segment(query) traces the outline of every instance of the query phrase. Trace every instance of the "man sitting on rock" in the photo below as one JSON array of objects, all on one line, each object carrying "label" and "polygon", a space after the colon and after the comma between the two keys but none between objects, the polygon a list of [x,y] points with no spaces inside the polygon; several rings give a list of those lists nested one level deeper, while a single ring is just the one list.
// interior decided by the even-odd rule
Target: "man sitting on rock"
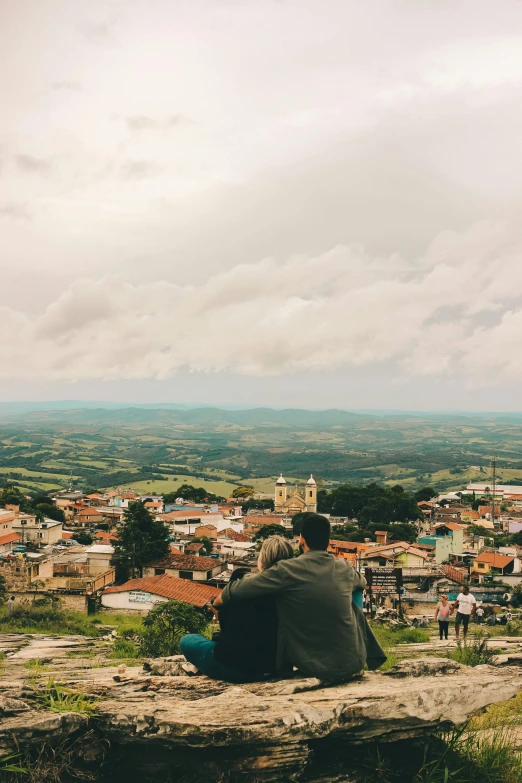
[{"label": "man sitting on rock", "polygon": [[330,535],[330,523],[325,517],[311,512],[303,515],[300,540],[301,555],[295,559],[281,561],[266,571],[229,584],[215,602],[215,606],[271,595],[275,596],[279,620],[277,652],[277,668],[279,673],[291,673],[294,666],[301,675],[334,682],[346,680],[362,670],[368,661],[369,668],[376,668],[385,661],[386,657],[374,637],[361,610],[352,603],[353,592],[364,589],[365,581],[348,562],[327,552]]}]

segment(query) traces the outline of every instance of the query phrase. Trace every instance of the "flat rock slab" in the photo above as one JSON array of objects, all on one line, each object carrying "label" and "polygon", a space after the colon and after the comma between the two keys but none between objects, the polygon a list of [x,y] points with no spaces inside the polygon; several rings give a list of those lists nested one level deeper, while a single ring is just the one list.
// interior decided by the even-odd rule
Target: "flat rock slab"
[{"label": "flat rock slab", "polygon": [[153,745],[175,749],[225,749],[236,766],[241,758],[251,769],[294,768],[305,763],[311,742],[328,738],[359,745],[372,740],[393,741],[421,736],[445,726],[459,725],[491,703],[508,699],[514,696],[522,686],[522,672],[517,668],[497,669],[491,666],[465,667],[451,660],[426,658],[404,661],[396,668],[384,673],[367,673],[347,684],[325,688],[318,680],[290,680],[242,685],[232,685],[214,682],[205,677],[149,677],[122,684],[118,695],[112,687],[109,698],[100,703],[98,713],[104,732],[112,742]]},{"label": "flat rock slab", "polygon": [[[0,704],[0,755],[19,746],[58,742],[67,737],[94,734],[110,742],[111,751],[117,748],[140,763],[149,764],[152,758],[159,763],[161,758],[187,769],[214,770],[216,780],[223,767],[236,773],[254,773],[260,779],[274,780],[278,775],[299,773],[306,765],[310,750],[323,742],[359,745],[373,741],[390,742],[419,737],[445,727],[461,724],[490,704],[514,697],[522,686],[522,669],[518,666],[497,668],[492,666],[465,667],[447,658],[405,659],[390,671],[366,673],[348,683],[329,687],[315,679],[293,679],[234,685],[200,676],[159,675],[152,672],[176,670],[178,659],[147,663],[147,670],[132,669],[120,674],[116,667],[92,670],[91,681],[63,672],[57,681],[97,697],[97,713],[94,719],[74,713],[55,714],[42,710],[35,699],[34,688],[16,678],[3,680],[3,699]],[[349,776],[337,779],[349,782]]]},{"label": "flat rock slab", "polygon": [[9,655],[10,661],[26,661],[31,659],[35,659],[65,657],[73,650],[86,650],[93,647],[95,643],[94,640],[84,636],[72,636],[32,635],[25,638],[24,644],[16,651]]}]

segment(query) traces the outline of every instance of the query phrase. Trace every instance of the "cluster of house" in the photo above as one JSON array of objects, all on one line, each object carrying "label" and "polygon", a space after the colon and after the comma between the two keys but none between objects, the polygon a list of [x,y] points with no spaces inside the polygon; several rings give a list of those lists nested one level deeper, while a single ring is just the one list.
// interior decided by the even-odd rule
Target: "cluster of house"
[{"label": "cluster of house", "polygon": [[[18,565],[3,563],[13,571],[26,568],[28,580],[42,579],[47,590],[84,595],[86,602],[97,601],[109,609],[147,611],[156,603],[175,598],[201,607],[226,584],[235,566],[256,567],[257,547],[254,537],[264,525],[277,525],[287,530],[292,528],[292,517],[296,512],[317,510],[317,486],[312,476],[302,490],[296,488],[289,493],[285,479],[281,476],[274,485],[274,512],[251,511],[244,515],[241,505],[233,498],[223,503],[194,504],[179,498],[173,503],[165,503],[162,497],[154,495],[137,495],[131,491],[115,491],[85,495],[79,492],[58,492],[52,500],[65,514],[67,524],[22,513],[14,506],[0,510],[0,568],[3,552],[28,542],[38,545],[42,553],[28,553]],[[461,501],[461,496],[453,493],[419,505],[424,517],[418,524],[419,534],[415,543],[394,540],[388,531],[377,531],[374,541],[354,542],[335,539],[335,526],[347,522],[346,518],[331,519],[334,535],[330,544],[330,552],[349,561],[357,568],[401,568],[411,595],[440,582],[444,590],[468,580],[486,584],[495,578],[512,586],[522,581],[522,548],[515,546],[496,549],[485,546],[490,526],[514,533],[513,525],[522,525],[522,508],[515,505],[522,496],[522,487],[497,505],[485,502],[475,511]],[[111,563],[124,509],[134,500],[141,500],[155,517],[167,525],[170,532],[170,548],[167,556],[144,566],[141,577],[115,586],[115,570]],[[88,527],[97,540],[89,547],[71,546],[57,552],[52,547],[58,543],[74,543],[75,530]],[[477,526],[485,531],[477,534]]]}]

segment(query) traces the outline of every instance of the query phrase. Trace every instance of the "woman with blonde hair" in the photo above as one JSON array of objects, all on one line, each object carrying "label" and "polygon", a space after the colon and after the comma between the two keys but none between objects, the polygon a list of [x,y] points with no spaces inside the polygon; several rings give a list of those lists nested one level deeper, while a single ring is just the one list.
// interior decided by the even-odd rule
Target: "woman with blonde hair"
[{"label": "woman with blonde hair", "polygon": [[[188,634],[180,640],[180,650],[190,664],[183,666],[187,672],[194,674],[200,672],[214,679],[239,683],[258,680],[276,672],[278,620],[275,597],[266,596],[237,602],[221,607],[218,611],[210,606],[219,620],[220,630],[212,641],[199,634]],[[287,539],[279,535],[269,537],[264,541],[258,556],[258,571],[265,571],[281,560],[290,559],[294,556],[293,547]],[[232,572],[230,581],[248,577],[249,571],[244,568],[237,568]]]}]

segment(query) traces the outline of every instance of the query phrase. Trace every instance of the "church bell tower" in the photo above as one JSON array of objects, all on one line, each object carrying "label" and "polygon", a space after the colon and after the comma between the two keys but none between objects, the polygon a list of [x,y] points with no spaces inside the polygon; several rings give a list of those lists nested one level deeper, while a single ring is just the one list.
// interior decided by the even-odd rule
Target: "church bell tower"
[{"label": "church bell tower", "polygon": [[305,495],[306,511],[313,512],[317,512],[317,487],[316,482],[312,474],[306,485],[305,491]]},{"label": "church bell tower", "polygon": [[277,481],[275,486],[274,509],[276,513],[282,511],[282,505],[286,502],[287,498],[287,484],[281,473],[280,477]]}]

